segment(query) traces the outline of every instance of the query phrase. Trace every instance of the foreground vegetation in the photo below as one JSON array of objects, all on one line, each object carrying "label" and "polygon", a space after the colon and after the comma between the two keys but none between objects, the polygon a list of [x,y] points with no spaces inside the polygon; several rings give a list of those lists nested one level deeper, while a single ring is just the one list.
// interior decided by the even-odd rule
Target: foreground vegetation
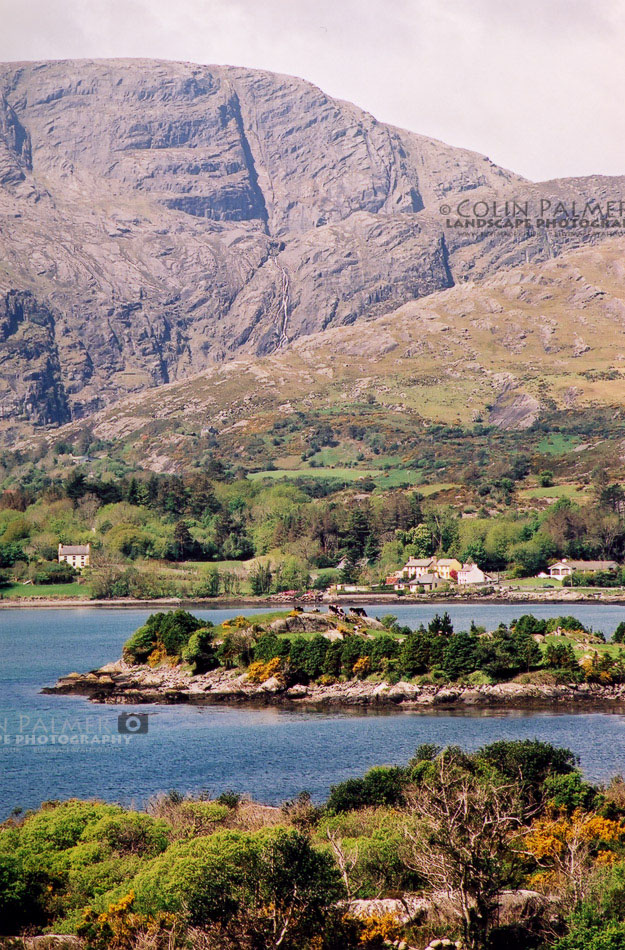
[{"label": "foreground vegetation", "polygon": [[604,789],[586,782],[570,752],[534,740],[495,743],[469,755],[458,748],[420,747],[406,767],[382,766],[333,787],[325,805],[315,805],[306,793],[278,808],[268,808],[226,792],[215,800],[172,792],[152,800],[144,813],[97,801],[48,802],[38,812],[12,815],[0,829],[0,932],[43,931],[79,935],[88,950],[147,948],[233,950],[374,950],[394,941],[423,949],[433,937],[457,939],[469,950],[503,947],[573,950],[620,950],[625,942],[625,782],[617,777]]}]

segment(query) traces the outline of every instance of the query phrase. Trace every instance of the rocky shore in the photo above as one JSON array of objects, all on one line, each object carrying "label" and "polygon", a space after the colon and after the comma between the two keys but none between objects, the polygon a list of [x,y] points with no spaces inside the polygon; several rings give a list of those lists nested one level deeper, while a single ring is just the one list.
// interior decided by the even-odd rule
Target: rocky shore
[{"label": "rocky shore", "polygon": [[[335,593],[321,597],[313,602],[319,606],[331,602],[343,604],[364,605],[406,606],[430,604],[438,608],[453,603],[476,603],[521,604],[526,603],[569,604],[574,603],[625,604],[625,592],[621,589],[602,589],[558,588],[553,590],[514,588],[502,588],[492,591],[457,591],[433,592],[408,596],[376,592],[351,594]],[[309,603],[298,598],[273,595],[266,597],[243,597],[191,598],[175,597],[152,599],[119,598],[105,599],[91,599],[84,597],[63,598],[35,597],[0,598],[0,609],[27,608],[51,608],[84,607],[169,609],[174,607],[213,609],[235,609],[240,607],[271,608]]]},{"label": "rocky shore", "polygon": [[182,668],[133,666],[121,660],[88,673],[70,673],[43,693],[82,695],[94,702],[112,704],[238,704],[328,708],[352,707],[417,709],[440,708],[526,708],[530,709],[612,707],[616,710],[625,708],[625,684],[605,686],[596,684],[562,685],[531,684],[514,682],[476,686],[438,686],[399,682],[394,684],[356,680],[325,685],[297,685],[287,688],[276,676],[259,685],[250,681],[240,669],[230,670],[219,669],[205,674],[193,676]]}]

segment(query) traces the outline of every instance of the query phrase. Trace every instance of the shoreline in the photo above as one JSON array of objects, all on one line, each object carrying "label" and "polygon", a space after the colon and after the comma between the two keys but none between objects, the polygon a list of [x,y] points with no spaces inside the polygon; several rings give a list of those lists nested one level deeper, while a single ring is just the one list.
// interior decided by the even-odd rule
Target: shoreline
[{"label": "shoreline", "polygon": [[260,597],[173,598],[145,599],[122,598],[114,599],[60,598],[30,598],[0,599],[0,609],[66,608],[153,609],[188,608],[211,609],[234,609],[241,607],[274,608],[298,606],[322,606],[330,603],[364,605],[369,604],[400,606],[494,603],[504,605],[528,603],[537,604],[574,604],[579,603],[625,605],[625,593],[610,595],[602,589],[596,593],[576,593],[574,587],[547,593],[536,590],[506,590],[499,593],[482,595],[475,593],[463,595],[447,592],[444,596],[420,595],[408,598],[392,594],[376,593],[337,594],[330,597],[325,595],[314,601],[296,597],[281,600],[278,596]]},{"label": "shoreline", "polygon": [[273,678],[259,685],[249,682],[246,674],[239,669],[229,670],[220,669],[194,676],[180,668],[155,668],[130,665],[121,660],[88,673],[71,673],[59,679],[55,685],[41,690],[45,694],[82,696],[97,704],[130,705],[161,704],[277,706],[287,709],[305,708],[322,710],[355,708],[412,710],[423,709],[498,709],[557,710],[602,709],[625,713],[625,684],[607,686],[596,684],[549,685],[508,682],[484,686],[442,685],[419,685],[404,681],[394,684],[353,680],[326,685],[296,685],[288,688]]}]

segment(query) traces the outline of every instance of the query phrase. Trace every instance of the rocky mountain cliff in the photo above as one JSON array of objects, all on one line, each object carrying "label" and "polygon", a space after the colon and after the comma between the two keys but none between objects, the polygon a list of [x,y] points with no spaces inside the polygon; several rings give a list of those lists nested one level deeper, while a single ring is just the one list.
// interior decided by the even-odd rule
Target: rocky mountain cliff
[{"label": "rocky mountain cliff", "polygon": [[413,299],[526,262],[547,260],[574,245],[603,239],[602,231],[447,229],[440,205],[454,207],[461,196],[501,200],[546,195],[580,200],[618,197],[625,189],[623,179],[588,179],[535,185],[494,165],[485,157],[382,124],[356,106],[334,100],[303,80],[245,69],[137,60],[0,64],[0,414],[7,437],[18,432],[24,421],[49,425],[87,414],[126,394],[189,376],[237,354],[268,355],[304,335],[374,317]]}]

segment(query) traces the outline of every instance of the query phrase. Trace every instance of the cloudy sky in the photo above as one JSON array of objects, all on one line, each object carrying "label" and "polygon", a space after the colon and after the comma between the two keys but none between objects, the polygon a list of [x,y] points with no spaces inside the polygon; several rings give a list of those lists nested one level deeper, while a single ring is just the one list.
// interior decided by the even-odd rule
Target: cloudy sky
[{"label": "cloudy sky", "polygon": [[233,0],[0,0],[0,60],[109,57],[153,57],[256,67],[297,75],[314,82],[332,95],[355,102],[383,120],[489,155],[496,162],[536,180],[569,175],[625,174],[625,109],[621,101],[625,84],[625,0]]}]

